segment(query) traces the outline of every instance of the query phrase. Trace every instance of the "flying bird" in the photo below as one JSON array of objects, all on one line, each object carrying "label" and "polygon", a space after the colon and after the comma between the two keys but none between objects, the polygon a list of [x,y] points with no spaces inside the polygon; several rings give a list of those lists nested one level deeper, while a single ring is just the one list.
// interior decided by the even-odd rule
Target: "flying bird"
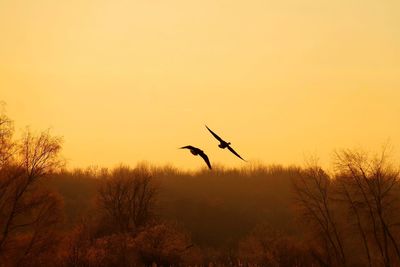
[{"label": "flying bird", "polygon": [[204,151],[198,148],[189,145],[187,146],[182,147],[179,149],[189,149],[192,154],[196,156],[198,155],[201,156],[207,165],[209,169],[212,169],[208,156],[204,153]]},{"label": "flying bird", "polygon": [[218,146],[222,149],[228,148],[232,153],[244,161],[246,161],[229,145],[232,143],[225,141],[209,128],[205,125],[208,130],[220,143]]}]

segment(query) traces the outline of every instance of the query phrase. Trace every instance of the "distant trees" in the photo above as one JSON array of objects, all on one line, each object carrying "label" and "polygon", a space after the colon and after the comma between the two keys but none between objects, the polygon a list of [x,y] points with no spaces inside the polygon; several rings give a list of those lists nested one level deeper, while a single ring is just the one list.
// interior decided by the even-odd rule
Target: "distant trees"
[{"label": "distant trees", "polygon": [[137,232],[140,228],[145,226],[153,218],[154,212],[157,188],[154,180],[149,171],[142,169],[131,169],[127,167],[120,167],[113,170],[110,176],[105,177],[103,182],[99,189],[98,200],[102,211],[107,220],[117,227],[118,233],[132,233]]},{"label": "distant trees", "polygon": [[56,241],[54,227],[60,221],[62,213],[62,202],[57,195],[45,189],[41,184],[44,177],[63,164],[59,157],[59,152],[61,148],[61,139],[51,136],[48,131],[35,135],[27,130],[20,141],[13,141],[13,129],[12,122],[4,113],[0,117],[0,261],[11,265],[16,264],[22,265],[29,261],[30,267],[34,265],[33,259],[39,260],[40,256],[54,246]]},{"label": "distant trees", "polygon": [[297,203],[301,210],[301,218],[311,226],[310,230],[314,235],[314,239],[313,254],[324,266],[398,266],[400,262],[399,243],[400,217],[398,212],[400,208],[400,191],[399,170],[393,167],[385,150],[379,155],[371,156],[364,152],[352,150],[343,150],[335,153],[335,168],[333,173],[329,174],[316,164],[305,169],[302,175],[295,179],[294,187],[297,199]]},{"label": "distant trees", "polygon": [[[392,164],[386,150],[375,156],[356,150],[336,151],[333,170],[327,171],[313,161],[304,168],[273,166],[252,166],[242,169],[218,169],[211,172],[184,172],[171,168],[119,167],[112,170],[91,168],[84,171],[80,170],[55,172],[64,164],[60,157],[61,139],[53,136],[47,130],[36,135],[27,129],[19,140],[14,139],[13,121],[0,111],[0,267],[17,266],[147,266],[155,264],[159,266],[278,266],[282,267],[317,266],[343,267],[348,266],[391,267],[400,266],[400,170]],[[60,224],[64,211],[63,202],[69,218],[68,223]],[[293,212],[293,207],[298,208],[298,213]],[[268,222],[255,227],[258,222]]]}]

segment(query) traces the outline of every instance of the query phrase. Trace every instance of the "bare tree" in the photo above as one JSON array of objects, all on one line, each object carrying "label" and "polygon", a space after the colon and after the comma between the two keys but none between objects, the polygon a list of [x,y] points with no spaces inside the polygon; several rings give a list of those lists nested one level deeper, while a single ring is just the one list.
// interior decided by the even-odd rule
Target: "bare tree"
[{"label": "bare tree", "polygon": [[[16,247],[18,253],[16,253],[17,266],[44,266],[49,257],[44,257],[43,262],[42,261],[41,255],[46,255],[49,251],[53,251],[58,241],[58,236],[56,227],[62,218],[62,206],[60,197],[51,192],[46,191],[42,191],[36,192],[31,196],[33,200],[30,205],[30,220],[14,226],[13,229],[16,233],[16,242],[14,241],[15,249]],[[22,233],[16,229],[23,229],[27,233]]]},{"label": "bare tree", "polygon": [[[317,235],[322,242],[322,247],[324,251],[324,255],[318,259],[326,265],[329,266],[347,266],[344,242],[336,216],[335,218],[334,205],[332,194],[332,180],[324,170],[315,163],[311,163],[306,170],[302,173],[298,179],[294,180],[294,186],[297,202],[301,209],[302,215],[304,219],[311,223],[314,233],[316,229]],[[314,256],[318,256],[318,252],[314,252]]]},{"label": "bare tree", "polygon": [[373,266],[373,262],[371,253],[369,243],[367,232],[367,228],[364,223],[363,216],[360,211],[359,208],[360,203],[355,194],[351,184],[352,180],[351,182],[346,176],[340,175],[336,177],[337,185],[337,190],[339,198],[342,198],[343,203],[346,205],[349,211],[349,214],[352,219],[355,219],[356,230],[360,234],[363,245],[369,266],[371,267]]},{"label": "bare tree", "polygon": [[372,242],[379,255],[384,266],[391,266],[399,264],[400,254],[398,239],[395,235],[398,223],[396,215],[400,206],[399,197],[399,171],[392,166],[388,160],[387,148],[384,148],[381,154],[371,157],[365,152],[350,150],[343,150],[336,153],[336,168],[338,173],[338,177],[344,197],[350,206],[357,221],[359,232],[362,237],[367,257],[372,261],[368,244]]},{"label": "bare tree", "polygon": [[14,133],[13,122],[8,118],[4,112],[1,112],[0,115],[0,170],[8,163],[13,154],[14,142],[13,144],[12,138]]},{"label": "bare tree", "polygon": [[44,177],[60,166],[62,162],[59,158],[59,152],[61,148],[61,138],[53,137],[46,131],[36,135],[27,130],[20,141],[13,141],[11,124],[10,120],[5,120],[3,115],[0,125],[0,138],[1,142],[0,157],[0,259],[5,259],[14,253],[20,265],[26,259],[44,251],[39,248],[50,244],[52,240],[50,232],[53,226],[61,219],[61,201],[53,194],[41,188],[41,182]]},{"label": "bare tree", "polygon": [[111,222],[117,226],[119,232],[134,232],[149,222],[153,215],[153,211],[154,207],[157,188],[151,175],[148,171],[139,169],[133,170],[126,167],[119,167],[112,172],[110,176],[106,178],[99,190],[99,203],[106,216]]}]

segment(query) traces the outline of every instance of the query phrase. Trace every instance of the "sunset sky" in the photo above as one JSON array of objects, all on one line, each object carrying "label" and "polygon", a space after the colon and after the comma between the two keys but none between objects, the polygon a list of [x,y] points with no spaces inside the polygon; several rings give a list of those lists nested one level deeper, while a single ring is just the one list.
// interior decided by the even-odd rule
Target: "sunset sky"
[{"label": "sunset sky", "polygon": [[286,0],[278,1],[162,0],[124,1],[87,0],[52,1],[48,0],[0,0],[0,100],[5,102],[8,116],[14,120],[17,133],[29,124],[33,130],[51,128],[53,133],[64,137],[63,154],[72,168],[93,165],[112,167],[120,163],[134,165],[140,160],[162,165],[169,163],[182,168],[204,168],[202,160],[176,148],[189,144],[200,147],[209,155],[211,162],[231,166],[241,166],[245,164],[227,151],[220,150],[215,139],[208,133],[205,124],[232,143],[234,148],[245,158],[254,162],[292,164],[302,164],[306,155],[317,154],[328,163],[334,149],[359,147],[376,151],[389,140],[398,156],[400,148],[400,1],[396,0]]}]

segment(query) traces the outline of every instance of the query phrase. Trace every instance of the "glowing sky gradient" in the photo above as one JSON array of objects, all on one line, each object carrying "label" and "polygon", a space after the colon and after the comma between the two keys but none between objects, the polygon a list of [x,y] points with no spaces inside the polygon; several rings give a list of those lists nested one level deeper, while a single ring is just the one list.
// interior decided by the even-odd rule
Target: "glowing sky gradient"
[{"label": "glowing sky gradient", "polygon": [[242,162],[226,151],[220,150],[204,124],[233,143],[233,147],[245,158],[266,163],[301,164],[306,154],[315,154],[328,161],[333,150],[338,148],[359,147],[376,150],[389,139],[397,151],[400,146],[400,0],[343,0],[223,1],[213,0],[191,1],[184,0],[108,1],[102,0],[36,1],[0,0],[0,100],[7,102],[7,114],[15,121],[17,131],[28,125],[37,130],[52,127],[53,133],[64,136],[64,154],[71,167],[92,165],[113,166],[121,162],[131,164],[144,160],[159,164],[171,163],[176,166],[186,168],[204,167],[202,160],[176,148],[189,144],[203,148],[212,161],[229,166],[243,166]]}]

